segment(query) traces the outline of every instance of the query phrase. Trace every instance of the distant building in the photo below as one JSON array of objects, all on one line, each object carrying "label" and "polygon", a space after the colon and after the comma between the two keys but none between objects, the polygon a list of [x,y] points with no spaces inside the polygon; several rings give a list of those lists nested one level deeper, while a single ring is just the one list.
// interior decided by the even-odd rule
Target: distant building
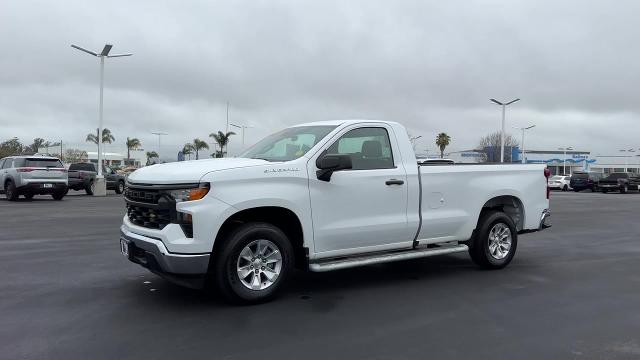
[{"label": "distant building", "polygon": [[[110,166],[122,167],[127,166],[132,166],[139,167],[142,165],[138,159],[126,159],[125,155],[119,153],[103,152],[103,158],[105,165]],[[88,158],[90,162],[98,164],[98,152],[87,152]]]},{"label": "distant building", "polygon": [[[578,171],[592,171],[606,174],[614,172],[627,172],[640,173],[640,157],[634,154],[612,155],[593,155],[588,151],[567,151],[565,156],[565,151],[555,150],[525,150],[525,159],[527,164],[546,164],[553,174],[565,174],[569,175]],[[445,157],[452,159],[457,163],[472,163],[482,161],[484,154],[481,150],[466,150],[445,154]],[[521,163],[521,151],[517,146],[512,149],[513,163]]]}]

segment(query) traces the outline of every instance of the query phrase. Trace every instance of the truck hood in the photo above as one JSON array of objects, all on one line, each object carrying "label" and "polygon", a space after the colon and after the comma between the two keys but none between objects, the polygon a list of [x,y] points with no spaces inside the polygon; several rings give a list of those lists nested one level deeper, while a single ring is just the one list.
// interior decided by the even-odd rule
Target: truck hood
[{"label": "truck hood", "polygon": [[191,183],[199,182],[202,177],[209,172],[238,168],[271,164],[267,161],[258,159],[238,158],[222,158],[220,159],[207,159],[177,162],[151,165],[138,169],[129,175],[128,180],[135,183],[156,184],[168,184]]}]

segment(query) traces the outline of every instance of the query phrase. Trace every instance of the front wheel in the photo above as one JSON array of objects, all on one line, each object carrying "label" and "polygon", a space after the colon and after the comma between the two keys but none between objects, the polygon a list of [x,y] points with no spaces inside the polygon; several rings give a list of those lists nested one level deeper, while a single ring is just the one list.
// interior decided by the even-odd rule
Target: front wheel
[{"label": "front wheel", "polygon": [[469,252],[473,261],[479,266],[486,269],[501,269],[508,265],[514,257],[517,246],[517,230],[511,218],[504,213],[499,211],[487,211],[481,215],[478,225],[477,232],[473,239],[469,243]]},{"label": "front wheel", "polygon": [[18,200],[19,195],[15,185],[14,182],[10,180],[6,182],[5,187],[5,193],[6,199],[10,201],[14,201]]},{"label": "front wheel", "polygon": [[274,298],[285,283],[293,269],[294,259],[292,246],[288,238],[279,228],[267,223],[248,223],[241,226],[226,237],[219,250],[214,255],[212,279],[217,290],[230,302],[245,304],[250,304],[266,302]]},{"label": "front wheel", "polygon": [[118,181],[118,183],[115,189],[116,194],[122,194],[124,192],[124,188],[125,186],[123,181]]}]

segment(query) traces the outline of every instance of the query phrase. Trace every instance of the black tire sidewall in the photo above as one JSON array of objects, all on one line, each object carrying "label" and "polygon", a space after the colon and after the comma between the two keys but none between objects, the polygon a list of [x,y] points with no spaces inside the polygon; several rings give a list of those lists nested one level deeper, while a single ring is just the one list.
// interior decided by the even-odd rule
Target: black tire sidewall
[{"label": "black tire sidewall", "polygon": [[122,194],[124,189],[124,182],[122,181],[118,181],[118,183],[116,187],[115,192],[118,194]]},{"label": "black tire sidewall", "polygon": [[5,190],[5,195],[8,201],[16,201],[18,198],[19,194],[17,193],[17,189],[14,184],[13,181],[9,180],[6,185]]},{"label": "black tire sidewall", "polygon": [[[293,250],[290,242],[286,235],[278,228],[270,224],[264,223],[248,223],[238,228],[228,236],[215,257],[215,264],[214,268],[217,288],[227,300],[235,303],[246,304],[261,303],[273,299],[286,282],[292,271],[294,262]],[[241,282],[236,272],[238,256],[244,247],[253,241],[260,239],[269,240],[277,246],[282,256],[283,264],[277,281],[266,289],[257,291],[246,288]]]},{"label": "black tire sidewall", "polygon": [[93,183],[95,182],[91,181],[85,189],[86,194],[89,195],[93,195],[93,189],[92,191]]},{"label": "black tire sidewall", "polygon": [[[484,214],[480,222],[479,230],[473,242],[473,249],[470,250],[474,252],[472,256],[475,261],[484,268],[493,269],[499,269],[503,268],[509,264],[515,255],[517,248],[517,231],[515,225],[510,217],[504,213],[499,211],[491,211]],[[504,259],[496,259],[490,254],[489,247],[489,232],[497,223],[503,223],[508,226],[511,232],[512,242],[509,253]]]}]

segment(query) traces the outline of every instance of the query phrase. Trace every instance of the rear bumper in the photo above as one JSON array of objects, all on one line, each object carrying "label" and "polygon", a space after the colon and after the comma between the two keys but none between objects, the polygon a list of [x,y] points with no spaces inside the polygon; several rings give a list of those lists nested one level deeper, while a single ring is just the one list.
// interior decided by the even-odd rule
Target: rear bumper
[{"label": "rear bumper", "polygon": [[543,230],[552,226],[550,224],[549,222],[549,219],[551,215],[551,213],[549,209],[545,209],[542,214],[541,217],[540,224],[538,230]]},{"label": "rear bumper", "polygon": [[[51,194],[59,192],[63,192],[67,190],[67,184],[60,182],[51,182],[44,181],[40,182],[30,182],[17,188],[18,194],[23,194],[27,193],[36,194]],[[45,187],[49,185],[51,187]]]},{"label": "rear bumper", "polygon": [[130,232],[125,229],[121,228],[120,236],[120,240],[127,243],[128,247],[128,254],[127,258],[131,261],[144,267],[156,274],[176,284],[196,289],[204,287],[205,279],[208,270],[210,257],[210,253],[200,254],[181,254],[169,253],[162,241]]},{"label": "rear bumper", "polygon": [[551,213],[549,209],[544,209],[540,217],[540,221],[538,227],[533,229],[526,229],[519,231],[519,234],[524,234],[541,231],[551,227],[550,220]]}]

